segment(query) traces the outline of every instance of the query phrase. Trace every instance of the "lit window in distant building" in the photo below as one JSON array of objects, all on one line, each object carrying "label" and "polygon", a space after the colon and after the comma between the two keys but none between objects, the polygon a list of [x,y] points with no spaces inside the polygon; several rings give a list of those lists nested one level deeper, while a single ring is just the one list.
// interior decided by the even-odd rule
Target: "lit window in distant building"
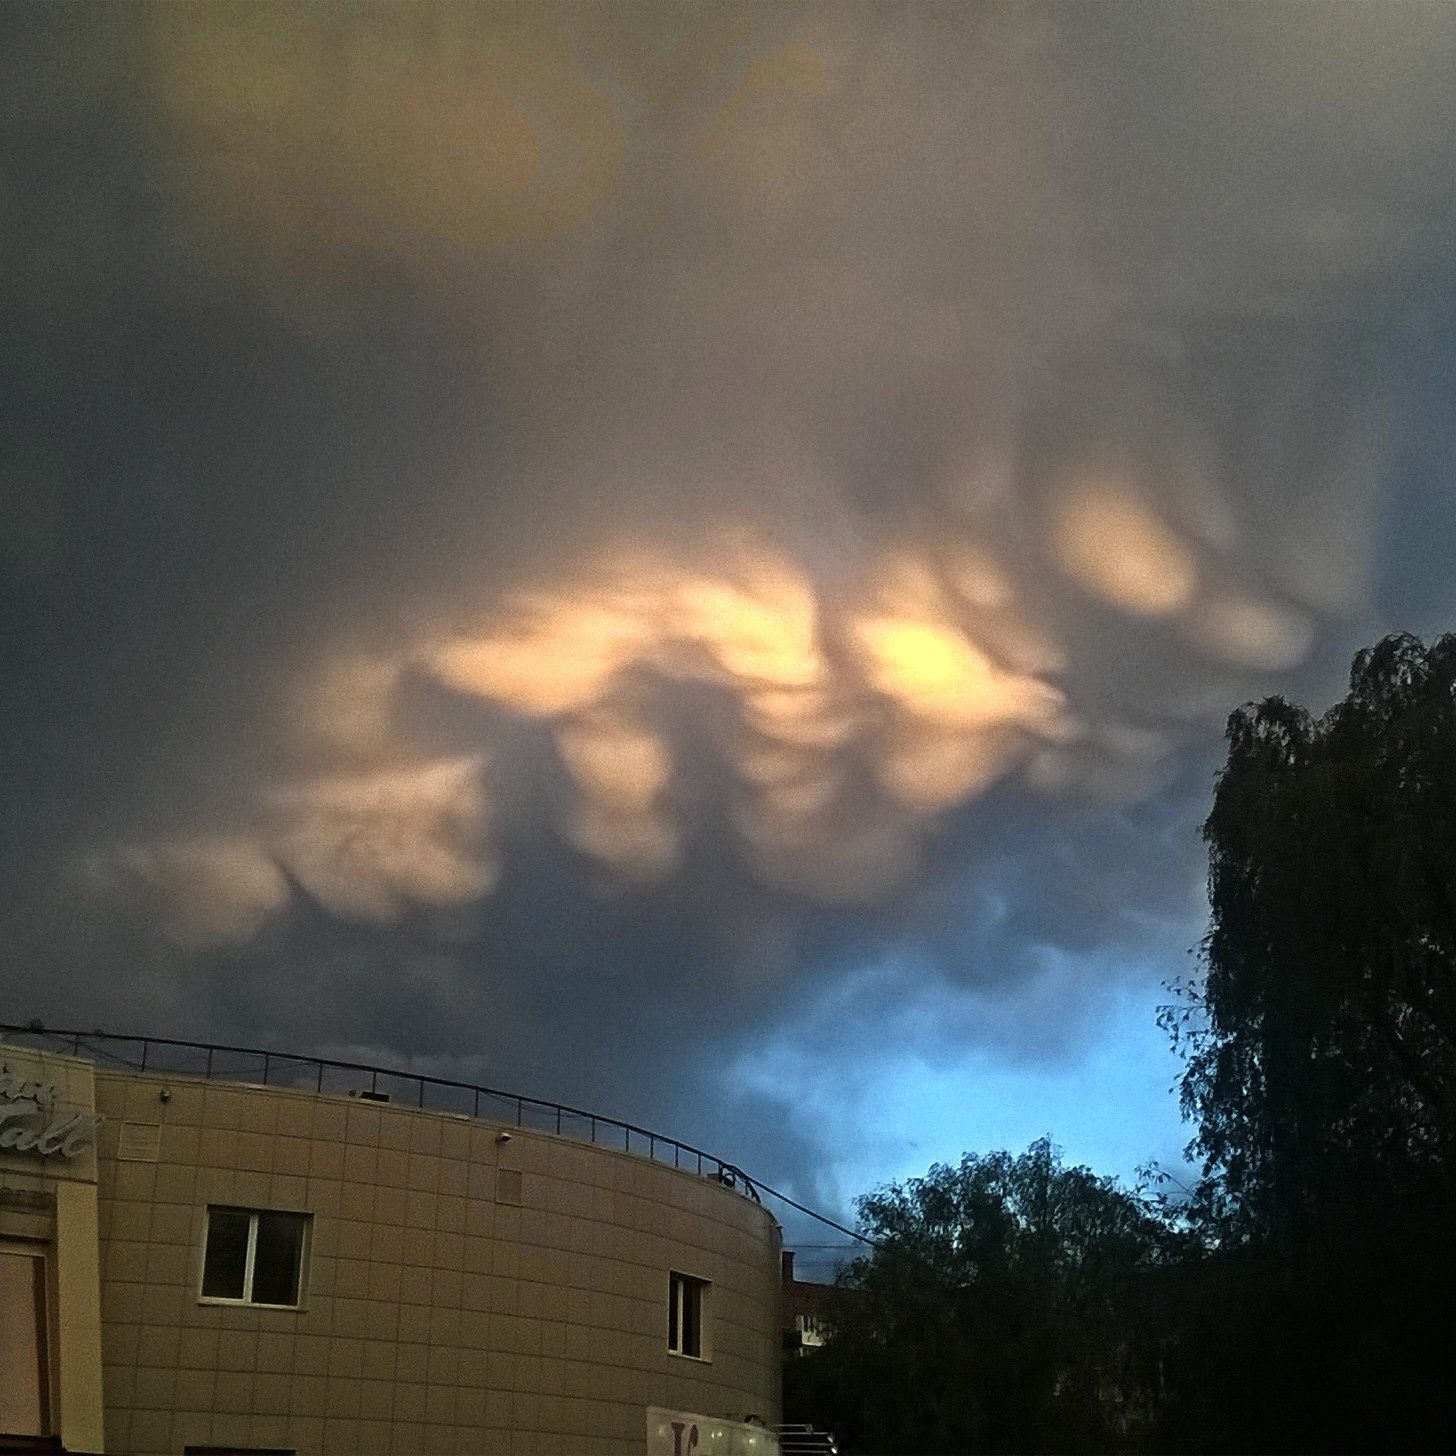
[{"label": "lit window in distant building", "polygon": [[706,1311],[709,1287],[708,1282],[675,1271],[670,1273],[669,1292],[668,1347],[670,1352],[696,1359],[707,1359],[709,1355],[706,1343]]},{"label": "lit window in distant building", "polygon": [[295,1307],[300,1303],[301,1280],[308,1215],[296,1213],[215,1207],[208,1209],[208,1224],[201,1295],[203,1299],[277,1306]]}]

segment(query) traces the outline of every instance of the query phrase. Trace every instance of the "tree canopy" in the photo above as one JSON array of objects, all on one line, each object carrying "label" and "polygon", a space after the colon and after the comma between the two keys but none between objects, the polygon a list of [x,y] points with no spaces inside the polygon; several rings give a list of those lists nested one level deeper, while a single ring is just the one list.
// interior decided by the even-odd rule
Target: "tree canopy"
[{"label": "tree canopy", "polygon": [[1199,1123],[1197,1145],[1218,1175],[1224,1210],[1240,1232],[1288,1238],[1334,1199],[1346,1205],[1373,1179],[1386,1199],[1395,1189],[1448,1190],[1456,1132],[1456,687],[1456,635],[1427,646],[1403,635],[1389,638],[1355,658],[1348,696],[1319,719],[1277,697],[1239,710],[1228,720],[1228,757],[1203,834],[1209,846],[1211,927],[1205,942],[1207,1040],[1191,1061],[1183,1086],[1184,1107]]},{"label": "tree canopy", "polygon": [[1127,1393],[1142,1376],[1132,1366],[1148,1342],[1132,1339],[1139,1312],[1136,1275],[1169,1258],[1175,1241],[1167,1228],[1111,1179],[1062,1165],[1058,1151],[1044,1138],[1023,1154],[966,1155],[958,1166],[934,1165],[924,1177],[884,1188],[858,1199],[861,1225],[879,1247],[847,1271],[829,1348],[789,1370],[789,1398],[835,1429],[850,1450],[944,1452],[1118,1449],[1134,1437]]},{"label": "tree canopy", "polygon": [[1181,1090],[1206,1167],[1197,1207],[1210,1252],[1193,1284],[1175,1363],[1189,1445],[1229,1449],[1350,1450],[1443,1449],[1456,1429],[1451,1308],[1456,1286],[1456,793],[1456,636],[1429,644],[1397,635],[1356,656],[1346,697],[1318,719],[1277,697],[1240,709],[1228,720],[1228,755],[1203,832],[1209,848],[1210,928],[1203,946],[1202,1018]]}]

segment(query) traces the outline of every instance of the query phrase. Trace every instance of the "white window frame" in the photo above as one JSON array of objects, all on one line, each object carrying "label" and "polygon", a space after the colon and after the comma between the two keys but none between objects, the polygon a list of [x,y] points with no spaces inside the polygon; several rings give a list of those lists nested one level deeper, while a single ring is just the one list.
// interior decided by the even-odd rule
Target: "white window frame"
[{"label": "white window frame", "polygon": [[[311,1237],[312,1215],[285,1209],[252,1209],[229,1205],[207,1205],[197,1299],[200,1304],[269,1309],[295,1310],[303,1307]],[[251,1299],[259,1221],[262,1214],[282,1214],[300,1219],[302,1227],[296,1297],[294,1302],[286,1304],[265,1303]],[[248,1215],[249,1221],[242,1298],[204,1294],[207,1265],[207,1250],[212,1218],[215,1212]]]},{"label": "white window frame", "polygon": [[[668,1353],[678,1358],[711,1364],[712,1358],[711,1325],[710,1313],[712,1285],[710,1281],[678,1270],[671,1270],[669,1274]],[[684,1348],[685,1340],[687,1301],[686,1292],[689,1285],[696,1287],[698,1294],[698,1354],[691,1354]],[[675,1316],[677,1344],[671,1343]]]}]

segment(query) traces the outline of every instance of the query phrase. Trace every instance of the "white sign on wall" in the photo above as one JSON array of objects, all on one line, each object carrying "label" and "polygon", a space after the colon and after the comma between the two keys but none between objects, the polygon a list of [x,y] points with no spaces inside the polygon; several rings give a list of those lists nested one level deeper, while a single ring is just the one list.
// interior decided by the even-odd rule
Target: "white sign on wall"
[{"label": "white sign on wall", "polygon": [[738,1422],[701,1414],[649,1407],[647,1411],[647,1456],[779,1456],[780,1449],[777,1436],[764,1425]]},{"label": "white sign on wall", "polygon": [[24,1079],[13,1074],[9,1063],[0,1063],[0,1148],[34,1152],[42,1157],[75,1158],[92,1146],[96,1131],[104,1121],[104,1115],[86,1111],[67,1111],[57,1107],[57,1090],[53,1082],[36,1079]]}]

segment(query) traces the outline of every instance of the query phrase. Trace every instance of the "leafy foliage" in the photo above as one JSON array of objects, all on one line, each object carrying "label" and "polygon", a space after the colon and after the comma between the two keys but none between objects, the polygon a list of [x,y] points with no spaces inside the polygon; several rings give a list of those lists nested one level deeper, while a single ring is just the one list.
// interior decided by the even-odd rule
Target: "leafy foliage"
[{"label": "leafy foliage", "polygon": [[1456,1145],[1456,655],[1456,637],[1447,636],[1428,649],[1412,637],[1391,637],[1355,659],[1349,696],[1319,720],[1277,698],[1236,711],[1228,724],[1229,755],[1204,832],[1210,851],[1211,928],[1205,943],[1208,1040],[1191,1061],[1183,1089],[1185,1109],[1200,1120],[1199,1147],[1221,1178],[1242,1232],[1280,1233],[1335,1195],[1344,1199],[1354,1176],[1419,1184],[1448,1178]]},{"label": "leafy foliage", "polygon": [[861,1223],[880,1248],[851,1267],[845,1279],[833,1336],[825,1350],[791,1366],[789,1399],[835,1427],[848,1448],[901,1452],[1094,1451],[1125,1448],[1137,1423],[1135,1351],[1149,1345],[1131,1338],[1139,1316],[1137,1278],[1171,1256],[1174,1238],[1133,1196],[1082,1168],[1066,1168],[1045,1138],[1021,1155],[966,1156],[958,1166],[937,1165],[923,1178],[879,1190],[858,1200]]},{"label": "leafy foliage", "polygon": [[1400,635],[1357,656],[1347,697],[1318,720],[1279,698],[1245,707],[1228,720],[1228,757],[1204,831],[1210,854],[1211,927],[1206,940],[1201,1036],[1196,1036],[1181,1093],[1207,1167],[1198,1207],[1212,1251],[1181,1346],[1192,1355],[1178,1378],[1189,1406],[1203,1409],[1202,1431],[1221,1428],[1223,1447],[1275,1445],[1291,1449],[1430,1449],[1453,1416],[1449,1377],[1456,1136],[1456,636],[1428,645]]}]

